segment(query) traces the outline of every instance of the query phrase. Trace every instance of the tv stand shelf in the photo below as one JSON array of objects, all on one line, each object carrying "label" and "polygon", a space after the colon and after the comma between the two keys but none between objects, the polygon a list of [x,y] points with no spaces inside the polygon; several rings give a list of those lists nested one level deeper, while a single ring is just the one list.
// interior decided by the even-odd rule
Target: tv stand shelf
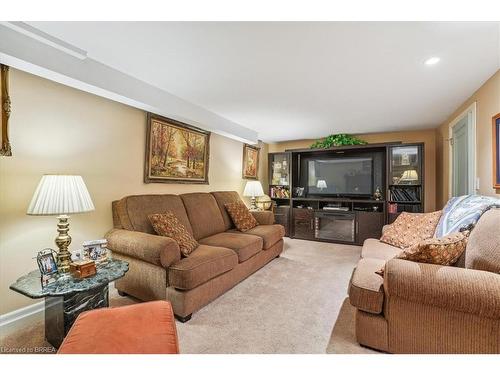
[{"label": "tv stand shelf", "polygon": [[[292,238],[362,245],[366,238],[380,238],[383,226],[393,221],[401,211],[423,212],[424,191],[423,152],[423,143],[404,144],[400,143],[383,143],[353,146],[335,147],[328,149],[299,149],[269,154],[269,194],[274,202],[275,221],[285,226],[286,234]],[[345,209],[323,209],[329,206],[340,207]],[[330,163],[338,167],[329,167]]]}]

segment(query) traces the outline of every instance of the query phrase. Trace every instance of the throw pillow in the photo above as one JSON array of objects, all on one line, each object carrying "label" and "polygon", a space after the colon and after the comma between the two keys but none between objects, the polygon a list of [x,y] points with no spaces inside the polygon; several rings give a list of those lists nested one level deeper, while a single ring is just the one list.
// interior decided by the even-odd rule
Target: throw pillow
[{"label": "throw pillow", "polygon": [[403,250],[404,251],[395,258],[408,260],[423,263],[428,263],[448,266],[449,265],[453,265],[459,258],[465,250],[467,244],[468,232],[456,232],[441,238],[433,238],[427,239],[417,244]]},{"label": "throw pillow", "polygon": [[225,206],[228,213],[236,227],[239,231],[244,232],[257,226],[259,224],[254,217],[247,208],[244,203],[240,202],[234,202],[232,203],[226,203]]},{"label": "throw pillow", "polygon": [[163,236],[170,237],[178,243],[182,255],[186,257],[194,251],[198,247],[198,243],[191,234],[172,212],[168,211],[166,213],[160,214],[151,214],[147,216],[157,234]]},{"label": "throw pillow", "polygon": [[380,241],[397,247],[404,248],[414,245],[421,241],[432,237],[441,215],[441,211],[438,211],[430,213],[414,213],[402,212],[398,217],[393,224],[389,225],[387,229],[384,231]]}]

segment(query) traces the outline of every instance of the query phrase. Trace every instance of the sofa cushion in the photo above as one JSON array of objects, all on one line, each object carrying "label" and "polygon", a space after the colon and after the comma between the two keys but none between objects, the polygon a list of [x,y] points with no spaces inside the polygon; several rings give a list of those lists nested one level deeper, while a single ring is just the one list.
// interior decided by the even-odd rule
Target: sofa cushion
[{"label": "sofa cushion", "polygon": [[238,264],[238,255],[232,250],[227,248],[211,246],[201,244],[198,248],[193,251],[190,256],[182,259],[178,262],[169,267],[168,272],[169,285],[178,289],[187,290],[192,289],[232,269]]},{"label": "sofa cushion", "polygon": [[189,193],[180,195],[185,207],[192,229],[194,238],[197,240],[210,236],[214,234],[224,232],[225,228],[224,221],[218,205],[213,195],[209,193]]},{"label": "sofa cushion", "polygon": [[225,207],[225,204],[228,203],[240,202],[241,200],[239,194],[235,191],[219,191],[211,193],[216,200],[222,215],[224,222],[225,230],[234,229],[234,224]]},{"label": "sofa cushion", "polygon": [[236,252],[240,263],[245,261],[262,250],[263,244],[262,238],[257,236],[239,233],[229,232],[223,232],[204,238],[199,241],[202,244],[229,248]]},{"label": "sofa cushion", "polygon": [[484,213],[472,231],[470,235],[466,249],[465,258],[465,267],[473,269],[487,271],[500,274],[500,242],[498,234],[500,227],[500,209],[491,209]]},{"label": "sofa cushion", "polygon": [[168,211],[165,213],[147,215],[155,231],[158,235],[171,238],[176,241],[183,256],[188,256],[198,247],[198,243],[191,234],[172,212]]},{"label": "sofa cushion", "polygon": [[172,212],[191,234],[193,232],[182,199],[177,195],[166,194],[156,195],[137,195],[124,197],[113,206],[117,211],[117,216],[123,229],[142,232],[152,234],[156,234],[148,218],[149,214],[163,213],[168,211]]},{"label": "sofa cushion", "polygon": [[[257,236],[263,238],[263,249],[266,250],[270,248],[275,244],[282,239],[285,233],[284,227],[279,224],[274,224],[272,225],[259,225],[245,232],[244,234],[248,234]],[[241,233],[236,230],[229,231],[235,233]]]},{"label": "sofa cushion", "polygon": [[414,213],[402,212],[394,222],[383,233],[380,239],[381,241],[397,247],[403,248],[411,246],[425,239],[433,237],[437,224],[441,215],[441,211],[437,211],[430,213]]},{"label": "sofa cushion", "polygon": [[353,272],[350,283],[349,290],[349,298],[351,304],[361,310],[372,313],[378,314],[382,312],[384,299],[383,277],[375,273],[385,266],[385,260],[365,258],[360,260]]},{"label": "sofa cushion", "polygon": [[387,260],[394,258],[402,252],[402,249],[382,242],[376,239],[366,239],[363,244],[361,252],[361,258],[369,258]]},{"label": "sofa cushion", "polygon": [[239,231],[245,232],[259,225],[257,221],[243,202],[234,202],[232,203],[226,203],[225,206],[234,224]]},{"label": "sofa cushion", "polygon": [[397,257],[399,259],[403,259],[416,262],[436,264],[445,266],[452,265],[456,262],[465,250],[467,242],[468,233],[456,232],[440,238],[432,238],[422,241],[415,245],[404,249]]}]

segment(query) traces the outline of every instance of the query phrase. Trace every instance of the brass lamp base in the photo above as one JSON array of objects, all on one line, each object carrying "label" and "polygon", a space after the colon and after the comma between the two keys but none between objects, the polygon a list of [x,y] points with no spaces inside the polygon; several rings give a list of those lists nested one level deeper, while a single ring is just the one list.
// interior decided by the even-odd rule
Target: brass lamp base
[{"label": "brass lamp base", "polygon": [[57,225],[59,235],[56,237],[55,242],[59,250],[57,256],[57,265],[59,274],[68,274],[70,270],[71,257],[71,253],[69,252],[68,248],[72,240],[68,233],[69,231],[69,221],[68,223],[69,216],[65,215],[61,215],[57,217],[59,221]]}]

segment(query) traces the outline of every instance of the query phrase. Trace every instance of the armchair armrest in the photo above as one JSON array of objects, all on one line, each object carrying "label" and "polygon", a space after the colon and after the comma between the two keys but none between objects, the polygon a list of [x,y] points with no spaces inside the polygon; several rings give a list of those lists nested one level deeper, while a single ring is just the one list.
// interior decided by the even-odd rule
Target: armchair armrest
[{"label": "armchair armrest", "polygon": [[413,302],[467,313],[493,319],[500,319],[500,275],[489,272],[470,269],[413,262],[399,259],[392,259],[386,263],[384,275],[384,289],[386,297],[390,300],[395,297]]},{"label": "armchair armrest", "polygon": [[177,242],[170,238],[141,232],[118,229],[111,229],[105,236],[108,242],[108,248],[114,252],[145,261],[149,263],[167,268],[172,264],[180,260],[181,256],[180,250]]},{"label": "armchair armrest", "polygon": [[392,224],[387,224],[383,226],[382,229],[382,234],[384,234],[384,233],[391,225]]},{"label": "armchair armrest", "polygon": [[251,213],[260,225],[269,225],[274,224],[274,215],[272,211],[251,211]]}]

